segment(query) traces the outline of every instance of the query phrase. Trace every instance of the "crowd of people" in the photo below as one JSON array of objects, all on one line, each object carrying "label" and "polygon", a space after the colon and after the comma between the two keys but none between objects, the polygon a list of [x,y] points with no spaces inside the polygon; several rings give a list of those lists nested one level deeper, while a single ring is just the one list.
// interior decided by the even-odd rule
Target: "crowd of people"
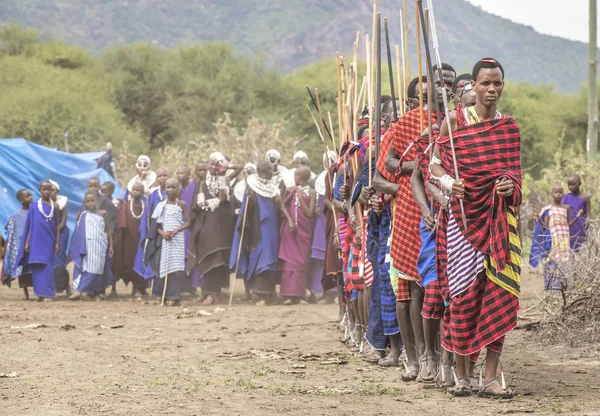
[{"label": "crowd of people", "polygon": [[[116,279],[132,285],[132,296],[162,296],[170,306],[178,304],[181,293],[195,294],[200,287],[205,306],[221,301],[233,273],[245,282],[246,294],[261,306],[283,301],[286,305],[338,298],[342,341],[368,362],[386,367],[404,366],[402,381],[438,384],[456,396],[512,397],[513,392],[497,378],[505,336],[516,326],[520,292],[521,246],[517,223],[522,194],[519,129],[514,119],[496,110],[504,87],[504,68],[496,59],[486,58],[476,63],[471,74],[458,75],[450,64],[433,69],[433,79],[422,76],[410,82],[404,103],[382,96],[380,142],[368,132],[375,124],[366,107],[357,123],[357,135],[337,152],[327,150],[323,157],[323,172],[312,173],[305,152],[295,153],[291,170],[282,166],[280,153],[272,148],[258,164],[233,164],[225,153],[216,152],[193,167],[180,166],[174,174],[164,167],[152,172],[150,158],[141,155],[137,162],[138,173],[128,184],[123,195],[113,199],[114,184],[90,179],[70,245],[66,219],[67,202],[60,196],[60,185],[48,179],[39,183],[40,198],[34,203],[31,191],[23,189],[16,194],[23,208],[8,220],[3,282],[17,279],[27,299],[29,286],[40,300],[50,300],[63,290],[73,299],[102,299],[107,288],[114,294]],[[547,274],[554,275],[573,245],[580,246],[585,234],[584,218],[590,211],[589,198],[581,193],[581,178],[569,177],[570,194],[564,197],[561,186],[553,189],[553,203],[539,214],[538,233],[552,236],[540,243],[540,258],[549,257]],[[433,104],[443,102],[444,95],[456,108],[447,114]],[[475,368],[482,350],[488,350],[478,380]],[[74,263],[71,294],[66,262]],[[395,114],[397,106],[406,106],[402,116]],[[553,279],[548,277],[547,287],[552,289]]]}]

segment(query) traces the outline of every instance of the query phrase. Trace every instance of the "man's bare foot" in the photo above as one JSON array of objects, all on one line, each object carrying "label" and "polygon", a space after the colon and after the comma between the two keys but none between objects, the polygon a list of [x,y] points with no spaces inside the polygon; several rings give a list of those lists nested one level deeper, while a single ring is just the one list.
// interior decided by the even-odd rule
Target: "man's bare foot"
[{"label": "man's bare foot", "polygon": [[514,397],[514,392],[510,389],[502,389],[501,385],[495,379],[481,387],[479,394],[480,397],[490,398],[507,399]]},{"label": "man's bare foot", "polygon": [[420,360],[420,365],[419,376],[417,381],[423,383],[433,383],[438,369],[439,364],[439,360],[435,356],[429,355],[423,355]]},{"label": "man's bare foot", "polygon": [[[95,300],[99,302],[102,301],[104,301],[105,297],[103,294],[99,294],[95,296]],[[109,297],[111,297],[110,294]]]},{"label": "man's bare foot", "polygon": [[24,288],[23,291],[23,300],[29,300],[29,294],[27,288]]},{"label": "man's bare foot", "polygon": [[111,291],[108,296],[110,298],[115,298],[117,297],[117,293],[116,289],[115,289],[111,290]]},{"label": "man's bare foot", "polygon": [[203,306],[211,306],[215,303],[214,299],[212,295],[207,295],[207,296],[202,303]]},{"label": "man's bare foot", "polygon": [[66,296],[69,297],[72,295],[72,290],[70,286],[71,285],[67,285],[66,290]]}]

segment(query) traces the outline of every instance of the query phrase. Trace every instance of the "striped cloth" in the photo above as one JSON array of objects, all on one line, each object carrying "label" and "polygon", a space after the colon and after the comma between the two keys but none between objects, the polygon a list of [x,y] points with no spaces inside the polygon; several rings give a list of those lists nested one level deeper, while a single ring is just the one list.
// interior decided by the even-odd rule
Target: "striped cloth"
[{"label": "striped cloth", "polygon": [[87,211],[84,218],[86,234],[86,250],[87,254],[83,257],[82,266],[82,272],[87,272],[91,274],[102,275],[104,274],[105,265],[107,257],[108,245],[108,241],[105,222],[103,216]]},{"label": "striped cloth", "polygon": [[548,257],[544,265],[544,282],[546,290],[552,290],[561,289],[569,273],[569,261],[571,256],[570,241],[570,231],[566,209],[561,207],[546,206],[541,210],[540,217],[547,210],[548,224],[548,228],[550,233],[552,246]]},{"label": "striped cloth", "polygon": [[[391,255],[394,267],[399,270],[401,279],[415,280],[419,278],[416,264],[418,259],[421,243],[419,233],[419,227],[422,215],[413,195],[410,180],[410,174],[397,176],[398,192],[397,191],[394,219],[394,227],[392,240]],[[403,116],[387,131],[386,136],[391,135],[392,145],[395,152],[400,158],[414,139],[421,135],[420,119],[421,109],[414,109]],[[402,161],[414,161],[416,157],[416,149],[413,145],[407,152]]]},{"label": "striped cloth", "polygon": [[[183,232],[179,232],[173,237],[171,241],[167,241],[163,240],[161,246],[160,278],[164,278],[168,274],[185,271],[185,240]],[[168,204],[165,199],[159,203],[153,214],[153,218],[155,218],[158,224],[161,224],[163,231],[171,231],[180,227],[183,222],[183,209],[177,204]]]},{"label": "striped cloth", "polygon": [[392,143],[394,136],[391,134],[384,134],[380,144],[380,149],[377,161],[377,170],[387,181],[392,183],[396,183],[396,177],[392,174],[387,171],[386,166],[386,160],[388,156]]},{"label": "striped cloth", "polygon": [[396,313],[396,297],[391,283],[390,274],[390,256],[389,258],[391,239],[390,241],[391,231],[391,205],[387,204],[382,214],[379,224],[379,264],[378,268],[380,277],[381,289],[381,311],[384,334],[388,336],[397,334],[400,331]]},{"label": "striped cloth", "polygon": [[[522,184],[520,158],[520,135],[518,125],[512,117],[503,117],[468,125],[472,120],[460,116],[464,113],[459,107],[457,111],[460,126],[454,134],[454,148],[460,178],[465,180],[466,188],[466,197],[463,201],[466,216],[467,230],[462,230],[464,236],[475,249],[491,257],[501,271],[511,262],[511,243],[509,236],[507,213],[509,206],[516,207],[520,205],[522,197],[521,188]],[[443,165],[449,173],[453,171],[453,158],[449,137],[444,137],[437,140]],[[495,190],[496,181],[502,178],[511,179],[515,184],[514,194],[508,198],[499,197]],[[521,284],[518,280],[498,280],[498,284],[518,296]],[[451,208],[458,224],[462,227],[463,221],[459,202],[455,197],[451,202]]]},{"label": "striped cloth", "polygon": [[448,263],[447,270],[449,290],[449,296],[454,297],[462,293],[474,283],[477,277],[484,270],[484,254],[476,250],[465,238],[455,220],[454,216],[450,211],[447,229],[448,240],[447,245],[447,249]]},{"label": "striped cloth", "polygon": [[424,287],[424,297],[422,310],[421,314],[424,319],[443,319],[446,307],[441,293],[439,280],[435,280]]},{"label": "striped cloth", "polygon": [[384,350],[387,346],[387,338],[384,332],[384,325],[382,319],[381,306],[381,278],[378,267],[379,249],[379,228],[377,222],[377,215],[371,210],[366,222],[369,229],[366,247],[366,256],[368,261],[372,266],[372,283],[370,291],[370,296],[366,337],[368,343],[377,350]]}]

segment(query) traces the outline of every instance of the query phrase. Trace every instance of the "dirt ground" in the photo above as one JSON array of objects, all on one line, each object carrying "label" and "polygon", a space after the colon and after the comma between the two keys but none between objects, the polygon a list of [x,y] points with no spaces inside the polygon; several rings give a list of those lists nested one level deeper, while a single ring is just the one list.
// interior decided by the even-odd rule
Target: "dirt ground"
[{"label": "dirt ground", "polygon": [[[400,370],[370,366],[351,354],[339,341],[333,322],[337,314],[337,305],[276,306],[261,308],[246,304],[206,308],[186,297],[182,306],[169,308],[130,299],[124,286],[118,286],[122,294],[117,300],[101,302],[70,302],[61,297],[53,303],[24,302],[17,288],[0,290],[0,343],[2,355],[0,366],[0,414],[9,415],[243,415],[288,414],[332,415],[447,414],[485,415],[506,414],[557,414],[600,415],[600,347],[543,347],[531,332],[516,329],[508,336],[503,363],[508,383],[520,393],[513,400],[499,401],[478,398],[456,399],[442,392],[399,381]],[[539,301],[533,290],[542,286],[540,278],[525,275],[522,302],[523,324],[536,310],[526,310]]]}]

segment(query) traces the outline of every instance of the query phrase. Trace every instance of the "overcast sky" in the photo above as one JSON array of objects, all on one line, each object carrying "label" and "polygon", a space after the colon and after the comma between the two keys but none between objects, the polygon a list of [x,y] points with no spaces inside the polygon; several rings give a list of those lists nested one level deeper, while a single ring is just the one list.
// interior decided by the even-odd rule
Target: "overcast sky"
[{"label": "overcast sky", "polygon": [[588,22],[589,0],[466,0],[486,11],[506,18],[519,23],[530,25],[538,32],[586,42],[588,38]]}]

